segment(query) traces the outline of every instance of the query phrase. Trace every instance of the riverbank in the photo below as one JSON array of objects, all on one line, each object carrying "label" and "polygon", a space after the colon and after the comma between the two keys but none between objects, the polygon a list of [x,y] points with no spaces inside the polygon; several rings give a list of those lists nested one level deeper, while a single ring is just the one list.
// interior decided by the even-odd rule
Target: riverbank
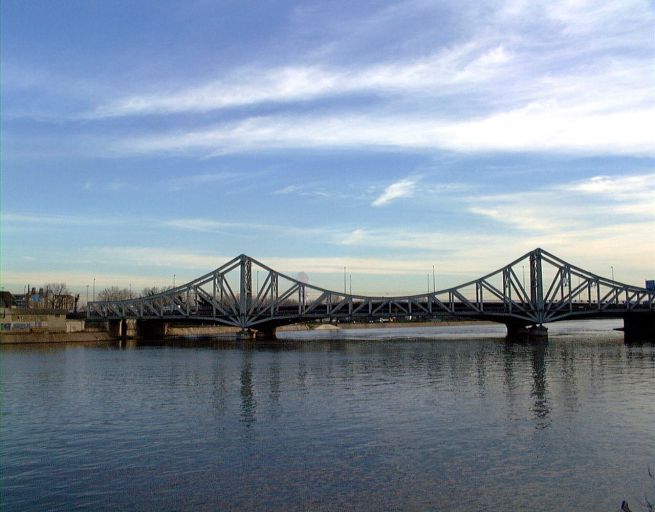
[{"label": "riverbank", "polygon": [[51,333],[47,332],[25,333],[0,334],[0,345],[11,344],[53,343],[81,342],[113,341],[117,338],[111,336],[109,333],[101,331],[87,331],[69,333],[61,332],[55,332]]}]

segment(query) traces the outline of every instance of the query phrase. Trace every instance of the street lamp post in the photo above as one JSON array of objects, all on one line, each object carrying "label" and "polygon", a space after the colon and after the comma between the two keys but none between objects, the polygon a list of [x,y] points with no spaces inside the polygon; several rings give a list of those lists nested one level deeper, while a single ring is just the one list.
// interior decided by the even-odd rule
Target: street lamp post
[{"label": "street lamp post", "polygon": [[613,282],[614,280],[614,268],[615,267],[611,266],[611,276]]},{"label": "street lamp post", "polygon": [[96,279],[94,276],[93,281],[93,300],[95,303],[95,287]]},{"label": "street lamp post", "polygon": [[436,293],[436,282],[435,271],[435,267],[436,266],[432,265],[432,270],[433,292]]},{"label": "street lamp post", "polygon": [[347,276],[346,270],[346,266],[343,267],[344,273],[344,294],[347,294],[347,280],[346,276]]}]

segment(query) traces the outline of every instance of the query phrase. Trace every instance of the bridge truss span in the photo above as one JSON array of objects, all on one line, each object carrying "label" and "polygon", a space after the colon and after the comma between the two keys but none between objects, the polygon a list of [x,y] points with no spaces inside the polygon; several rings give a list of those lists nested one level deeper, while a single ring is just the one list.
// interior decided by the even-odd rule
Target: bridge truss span
[{"label": "bridge truss span", "polygon": [[414,295],[392,297],[355,295],[314,286],[279,272],[246,255],[240,255],[211,272],[190,282],[155,295],[120,301],[90,302],[87,309],[87,318],[91,320],[146,320],[212,322],[246,329],[273,330],[279,325],[316,321],[348,322],[399,319],[428,319],[447,316],[483,319],[520,326],[535,325],[573,318],[600,317],[653,316],[655,309],[655,292],[602,277],[571,264],[541,249],[537,248],[505,266],[478,279],[447,289]]}]

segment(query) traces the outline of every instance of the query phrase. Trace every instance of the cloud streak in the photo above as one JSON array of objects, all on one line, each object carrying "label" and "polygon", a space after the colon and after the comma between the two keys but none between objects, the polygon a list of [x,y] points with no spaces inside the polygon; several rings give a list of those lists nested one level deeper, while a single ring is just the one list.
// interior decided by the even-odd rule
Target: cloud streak
[{"label": "cloud streak", "polygon": [[524,108],[465,121],[442,119],[427,119],[403,114],[380,117],[379,114],[331,117],[309,116],[256,117],[199,130],[143,136],[117,142],[113,148],[119,154],[187,153],[223,154],[293,148],[337,148],[400,149],[414,151],[450,150],[460,152],[482,152],[489,151],[574,153],[587,154],[648,155],[655,151],[655,143],[648,128],[655,123],[655,107],[631,112],[584,113],[582,107],[576,112],[555,103],[529,105]]},{"label": "cloud streak", "polygon": [[418,179],[406,178],[393,183],[385,188],[382,194],[377,197],[372,203],[372,206],[378,207],[383,206],[399,198],[408,198],[413,197]]},{"label": "cloud streak", "polygon": [[277,103],[300,102],[324,97],[356,94],[364,92],[385,95],[404,95],[409,92],[433,96],[437,87],[453,87],[473,83],[481,83],[504,70],[502,66],[511,59],[503,47],[482,48],[475,44],[468,43],[440,51],[431,56],[409,62],[388,62],[366,66],[362,69],[343,69],[317,65],[307,66],[301,65],[262,70],[246,69],[234,72],[232,76],[177,91],[133,96],[112,102],[86,114],[87,118],[117,117],[152,114],[168,114],[186,112],[209,112],[214,110],[273,102]]}]

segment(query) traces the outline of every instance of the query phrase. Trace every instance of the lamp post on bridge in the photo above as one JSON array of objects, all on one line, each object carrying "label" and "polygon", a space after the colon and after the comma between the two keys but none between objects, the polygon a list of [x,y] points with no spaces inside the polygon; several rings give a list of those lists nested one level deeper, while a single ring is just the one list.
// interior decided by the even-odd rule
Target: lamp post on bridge
[{"label": "lamp post on bridge", "polygon": [[611,276],[613,282],[614,280],[614,268],[615,267],[611,266]]},{"label": "lamp post on bridge", "polygon": [[346,266],[343,267],[344,273],[344,295],[347,294],[347,279]]},{"label": "lamp post on bridge", "polygon": [[95,303],[95,287],[96,279],[94,276],[93,281],[93,300]]},{"label": "lamp post on bridge", "polygon": [[86,288],[86,301],[87,307],[88,309],[89,295],[89,286],[87,283]]},{"label": "lamp post on bridge", "polygon": [[432,265],[432,279],[433,289],[433,293],[436,293],[436,282],[435,271],[435,267],[436,266]]}]

